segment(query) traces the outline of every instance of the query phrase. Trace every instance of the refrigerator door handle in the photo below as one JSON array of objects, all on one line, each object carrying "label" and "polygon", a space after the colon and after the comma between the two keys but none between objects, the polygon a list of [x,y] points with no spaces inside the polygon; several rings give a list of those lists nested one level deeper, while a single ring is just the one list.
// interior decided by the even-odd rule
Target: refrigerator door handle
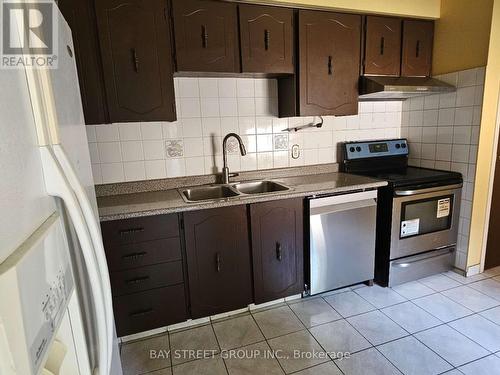
[{"label": "refrigerator door handle", "polygon": [[[55,156],[50,147],[45,146],[41,146],[40,150],[47,193],[52,196],[61,198],[64,202],[74,226],[76,232],[82,249],[82,253],[86,264],[90,283],[92,286],[101,285],[101,279],[90,234],[77,199],[66,177],[58,164]],[[108,333],[108,325],[106,321],[106,312],[105,299],[102,287],[92,287],[91,291],[93,299],[97,324],[98,342],[103,342],[107,345],[99,345],[98,356],[98,366],[95,371],[95,375],[108,375],[110,366],[110,355],[108,342],[111,339]]]},{"label": "refrigerator door handle", "polygon": [[[106,319],[108,331],[107,339],[108,351],[110,357],[112,352],[114,322],[109,272],[105,255],[100,228],[89,200],[74,170],[72,165],[63,148],[60,144],[53,144],[53,149],[56,157],[66,175],[80,207],[82,211],[84,221],[88,230],[93,245],[94,253],[97,263],[100,275],[102,289],[102,293],[104,300],[106,312]],[[107,361],[111,367],[111,356]],[[109,366],[108,373],[111,370]]]}]

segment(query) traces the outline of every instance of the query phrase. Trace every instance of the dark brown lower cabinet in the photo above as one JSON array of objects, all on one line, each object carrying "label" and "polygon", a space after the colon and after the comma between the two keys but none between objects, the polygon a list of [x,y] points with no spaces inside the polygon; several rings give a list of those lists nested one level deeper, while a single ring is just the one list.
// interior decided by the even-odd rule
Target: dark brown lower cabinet
[{"label": "dark brown lower cabinet", "polygon": [[245,307],[252,302],[252,288],[251,265],[246,205],[188,212],[184,213],[185,238],[191,308],[191,314],[193,318],[198,318]]},{"label": "dark brown lower cabinet", "polygon": [[144,292],[121,296],[114,298],[113,303],[117,333],[119,337],[153,329],[161,327],[186,320],[187,316],[185,301],[185,291],[184,284],[179,284],[171,286],[149,290]]},{"label": "dark brown lower cabinet", "polygon": [[250,205],[253,265],[255,304],[261,303],[285,297],[303,292],[304,287],[303,278],[303,199],[288,199],[254,204]]}]

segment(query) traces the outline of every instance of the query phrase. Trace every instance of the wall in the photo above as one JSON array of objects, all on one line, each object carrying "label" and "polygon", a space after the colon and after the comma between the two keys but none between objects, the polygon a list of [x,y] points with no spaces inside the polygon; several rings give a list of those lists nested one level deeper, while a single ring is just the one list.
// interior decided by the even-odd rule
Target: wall
[{"label": "wall", "polygon": [[435,23],[435,32],[433,58],[433,75],[458,71],[476,67],[481,67],[486,65],[488,52],[488,45],[489,41],[493,0],[478,0],[474,1],[466,0],[441,0],[441,17]]},{"label": "wall", "polygon": [[331,8],[343,11],[353,11],[365,13],[372,13],[414,17],[421,18],[439,18],[440,14],[440,4],[441,0],[355,0],[274,0],[266,1],[255,0],[256,3],[282,3],[316,7],[324,7]]},{"label": "wall", "polygon": [[475,188],[470,237],[470,244],[467,263],[468,267],[479,264],[486,248],[486,240],[489,216],[489,207],[493,182],[490,178],[493,174],[491,169],[495,167],[492,162],[496,160],[496,150],[498,138],[497,113],[500,90],[500,0],[495,0],[494,2],[488,58],[486,73],[480,136]]},{"label": "wall", "polygon": [[[306,117],[281,119],[277,117],[277,81],[272,79],[229,78],[175,78],[175,87],[178,121],[174,122],[125,123],[106,125],[87,126],[94,177],[96,184],[217,173],[222,169],[221,137],[230,132],[241,134],[248,153],[245,157],[240,156],[237,144],[233,138],[229,143],[228,163],[231,171],[265,169],[336,162],[340,141],[400,137],[402,102],[366,102],[360,104],[360,115],[343,117],[326,116],[322,129],[312,128],[290,133],[282,130],[287,128],[314,122],[320,119]],[[295,144],[299,146],[300,156],[296,159],[292,158],[290,148]]]},{"label": "wall", "polygon": [[477,155],[478,151],[485,67],[441,75],[435,77],[457,86],[457,92],[414,98],[405,101],[403,105],[402,125],[401,134],[409,139],[410,147],[410,164],[423,167],[457,171],[462,173],[465,182],[462,195],[456,267],[466,271],[473,196]]}]

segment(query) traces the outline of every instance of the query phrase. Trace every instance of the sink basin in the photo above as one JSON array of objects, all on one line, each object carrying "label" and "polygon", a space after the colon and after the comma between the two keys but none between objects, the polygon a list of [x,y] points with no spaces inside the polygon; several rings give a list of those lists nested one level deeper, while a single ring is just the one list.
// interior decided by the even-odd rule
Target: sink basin
[{"label": "sink basin", "polygon": [[238,192],[234,191],[230,186],[224,185],[217,185],[213,186],[203,186],[185,189],[181,191],[181,194],[184,199],[189,202],[193,202],[210,200],[214,200],[228,198],[238,196]]},{"label": "sink basin", "polygon": [[272,181],[252,181],[250,182],[243,182],[232,185],[237,191],[243,194],[257,194],[277,192],[283,191],[290,190],[290,188],[286,186],[276,182]]}]

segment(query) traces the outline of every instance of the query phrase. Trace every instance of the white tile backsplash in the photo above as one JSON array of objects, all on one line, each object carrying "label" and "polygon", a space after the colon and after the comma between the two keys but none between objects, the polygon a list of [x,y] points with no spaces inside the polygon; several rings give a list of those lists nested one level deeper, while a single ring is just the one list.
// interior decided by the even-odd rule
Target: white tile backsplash
[{"label": "white tile backsplash", "polygon": [[[240,156],[236,142],[229,142],[228,164],[232,171],[254,170],[337,162],[338,150],[342,141],[400,137],[405,114],[409,117],[409,112],[402,112],[405,102],[399,101],[377,102],[360,102],[358,115],[341,117],[325,116],[322,128],[310,128],[295,132],[287,132],[286,129],[319,121],[318,117],[277,118],[277,83],[276,79],[230,78],[174,78],[178,118],[176,122],[125,123],[87,126],[87,130],[95,180],[97,184],[214,173],[219,172],[222,166],[222,138],[226,133],[235,132],[241,136],[247,151],[247,156]],[[432,120],[423,110],[426,104],[425,98],[411,104],[419,113],[412,113],[412,135],[418,134],[421,142],[432,144],[437,136],[437,109]],[[296,160],[291,157],[292,145],[299,145],[299,156]],[[428,153],[430,147],[419,145],[418,156],[423,148]],[[434,131],[423,132],[423,122]],[[437,108],[439,101],[438,94],[432,106]],[[475,108],[471,107],[473,117]]]},{"label": "white tile backsplash", "polygon": [[410,99],[403,103],[402,122],[401,134],[408,137],[410,143],[411,163],[418,166],[438,169],[459,171],[463,176],[465,181],[462,196],[460,219],[460,233],[457,245],[458,249],[455,266],[464,270],[467,257],[474,185],[480,126],[481,110],[485,68],[481,67],[443,75],[435,77],[458,87],[456,92],[424,97],[422,134],[420,133],[417,119],[420,115],[421,101],[416,98]]}]

